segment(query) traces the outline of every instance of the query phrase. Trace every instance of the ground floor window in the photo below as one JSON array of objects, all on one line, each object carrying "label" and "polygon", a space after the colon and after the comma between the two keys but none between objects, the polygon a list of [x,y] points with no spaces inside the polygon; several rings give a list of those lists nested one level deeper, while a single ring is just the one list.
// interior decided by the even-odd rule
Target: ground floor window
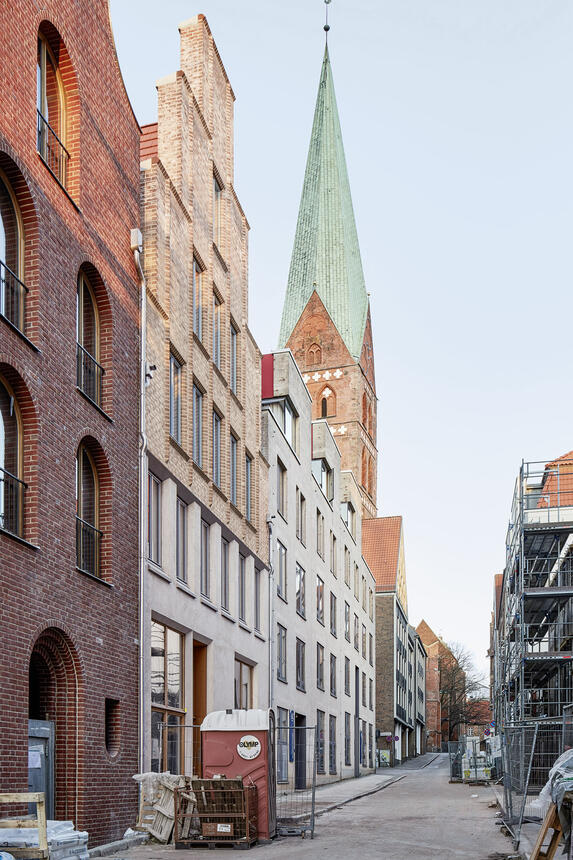
[{"label": "ground floor window", "polygon": [[172,773],[181,773],[183,765],[183,738],[184,710],[183,635],[160,623],[153,621],[151,622],[151,770],[157,772],[168,770]]},{"label": "ground floor window", "polygon": [[345,715],[345,735],[344,739],[345,761],[345,766],[351,766],[351,717],[350,713],[346,712]]},{"label": "ground floor window", "polygon": [[278,707],[277,714],[277,782],[288,782],[288,761],[289,741],[288,710],[284,708]]},{"label": "ground floor window", "polygon": [[325,714],[322,710],[317,710],[317,773],[325,773]]},{"label": "ground floor window", "polygon": [[235,658],[235,672],[234,707],[237,709],[248,709],[252,708],[252,667],[249,665]]},{"label": "ground floor window", "polygon": [[373,728],[371,724],[369,724],[368,729],[368,738],[369,760],[369,767],[372,768],[373,766]]},{"label": "ground floor window", "polygon": [[330,714],[329,719],[329,774],[336,774],[336,717]]}]

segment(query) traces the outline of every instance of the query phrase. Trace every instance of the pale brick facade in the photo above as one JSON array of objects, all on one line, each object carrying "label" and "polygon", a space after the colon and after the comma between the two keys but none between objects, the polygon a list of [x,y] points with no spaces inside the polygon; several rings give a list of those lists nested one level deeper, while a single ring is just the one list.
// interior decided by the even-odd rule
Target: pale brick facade
[{"label": "pale brick facade", "polygon": [[[181,70],[158,82],[158,124],[144,127],[142,150],[142,219],[144,239],[144,269],[147,282],[147,363],[153,369],[146,392],[149,480],[149,535],[145,635],[147,642],[145,768],[198,771],[193,731],[179,727],[199,724],[207,712],[230,707],[268,707],[268,675],[267,486],[267,467],[260,455],[260,353],[248,329],[247,250],[248,223],[233,189],[233,93],[205,18],[201,15],[181,25]],[[161,662],[174,667],[180,687],[171,701],[162,687]],[[166,744],[158,723],[174,725]]]}]

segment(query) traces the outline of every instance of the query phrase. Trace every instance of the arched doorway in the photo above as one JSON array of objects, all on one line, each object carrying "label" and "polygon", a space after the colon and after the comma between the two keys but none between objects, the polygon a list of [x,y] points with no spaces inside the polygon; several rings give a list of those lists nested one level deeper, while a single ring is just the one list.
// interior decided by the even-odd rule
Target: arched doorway
[{"label": "arched doorway", "polygon": [[75,648],[69,636],[58,628],[50,627],[43,631],[36,641],[30,658],[29,675],[29,728],[28,749],[29,772],[28,781],[30,790],[46,792],[48,817],[60,820],[73,820],[77,828],[81,817],[80,802],[81,759],[80,750],[80,732],[82,689],[79,662]]}]

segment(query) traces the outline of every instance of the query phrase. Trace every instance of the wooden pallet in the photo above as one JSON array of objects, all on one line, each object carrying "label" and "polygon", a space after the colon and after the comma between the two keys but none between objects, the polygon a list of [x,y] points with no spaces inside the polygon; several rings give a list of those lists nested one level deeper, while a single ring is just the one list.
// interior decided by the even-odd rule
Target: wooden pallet
[{"label": "wooden pallet", "polygon": [[[551,803],[538,835],[535,845],[529,860],[553,860],[562,837],[562,829],[555,803]],[[549,845],[545,850],[542,850],[543,843],[550,830],[553,830]]]},{"label": "wooden pallet", "polygon": [[47,837],[47,828],[44,792],[26,793],[0,793],[0,804],[23,804],[36,803],[36,818],[6,818],[0,819],[0,828],[38,828],[38,848],[32,847],[15,848],[10,846],[8,850],[14,857],[39,858],[45,860],[49,857],[49,851]]}]

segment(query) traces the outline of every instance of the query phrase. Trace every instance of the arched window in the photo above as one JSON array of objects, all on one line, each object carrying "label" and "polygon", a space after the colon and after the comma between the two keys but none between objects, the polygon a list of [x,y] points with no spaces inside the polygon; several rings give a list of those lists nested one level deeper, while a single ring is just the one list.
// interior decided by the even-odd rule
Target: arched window
[{"label": "arched window", "polygon": [[37,55],[37,148],[42,158],[50,170],[62,185],[66,187],[69,155],[66,145],[66,110],[65,93],[57,59],[45,33],[40,31],[38,35]]},{"label": "arched window", "polygon": [[21,480],[22,466],[22,429],[19,408],[11,390],[0,377],[0,527],[13,534],[23,536],[23,507],[25,483]]},{"label": "arched window", "polygon": [[98,528],[99,520],[99,492],[97,471],[93,458],[86,445],[82,444],[78,449],[76,461],[76,564],[79,569],[95,576],[100,576],[100,559],[101,533]]},{"label": "arched window", "polygon": [[307,361],[309,365],[319,365],[322,361],[322,352],[321,348],[318,344],[314,343],[307,349]]},{"label": "arched window", "polygon": [[27,289],[22,281],[23,259],[23,231],[21,215],[15,196],[9,184],[0,171],[0,313],[22,332],[24,327],[24,312],[25,296]]},{"label": "arched window", "polygon": [[88,398],[101,408],[102,404],[102,390],[104,369],[99,362],[100,354],[99,318],[95,295],[90,282],[84,272],[80,272],[78,279],[76,327],[77,333],[77,386]]},{"label": "arched window", "polygon": [[319,398],[320,417],[323,418],[332,417],[336,415],[336,396],[331,387],[325,386],[320,393]]}]

